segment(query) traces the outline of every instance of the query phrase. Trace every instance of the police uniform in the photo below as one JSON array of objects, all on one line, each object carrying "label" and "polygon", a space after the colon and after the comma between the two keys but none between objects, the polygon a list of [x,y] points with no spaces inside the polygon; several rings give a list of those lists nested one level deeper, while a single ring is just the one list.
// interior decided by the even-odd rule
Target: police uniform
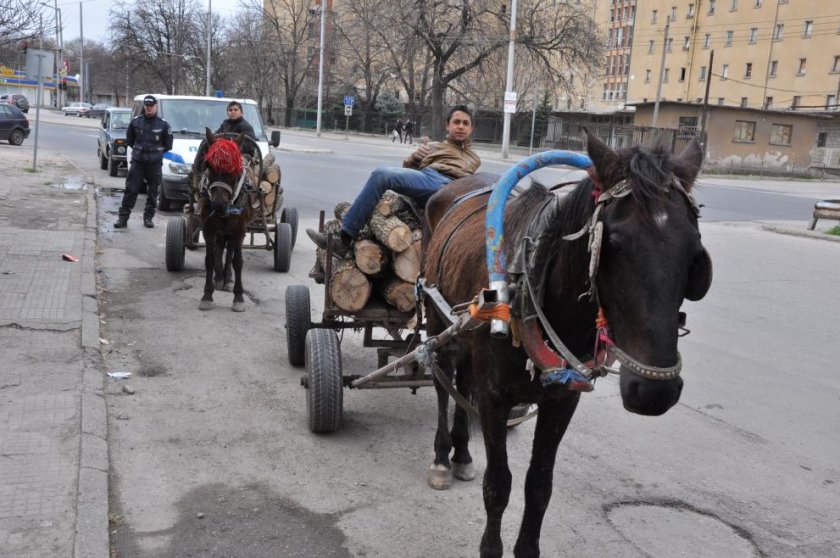
[{"label": "police uniform", "polygon": [[[148,187],[146,204],[144,210],[144,225],[149,228],[154,226],[152,220],[155,214],[158,192],[161,182],[161,172],[164,153],[172,149],[173,135],[170,125],[163,119],[156,115],[147,119],[145,112],[131,120],[126,135],[126,143],[133,150],[123,198],[118,214],[117,228],[125,227],[144,180]],[[156,98],[148,94],[144,99],[144,105],[157,104]]]}]

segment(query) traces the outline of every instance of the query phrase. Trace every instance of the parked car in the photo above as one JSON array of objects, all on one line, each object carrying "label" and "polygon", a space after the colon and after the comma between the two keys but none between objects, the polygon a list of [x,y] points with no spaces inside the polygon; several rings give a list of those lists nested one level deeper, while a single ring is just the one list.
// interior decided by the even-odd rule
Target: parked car
[{"label": "parked car", "polygon": [[126,133],[131,120],[132,108],[125,108],[109,107],[104,110],[98,135],[97,154],[101,169],[107,169],[110,176],[117,176],[119,168],[127,166],[127,156]]},{"label": "parked car", "polygon": [[8,104],[16,106],[20,110],[24,113],[28,113],[29,109],[29,103],[26,97],[22,95],[18,94],[5,94],[0,96],[0,103]]},{"label": "parked car", "polygon": [[89,118],[101,118],[104,114],[106,109],[107,109],[111,106],[107,104],[94,104],[84,115]]},{"label": "parked car", "polygon": [[29,121],[20,109],[13,105],[5,104],[0,103],[0,140],[8,140],[10,144],[20,146],[30,133]]},{"label": "parked car", "polygon": [[89,103],[85,102],[73,102],[66,106],[61,109],[65,117],[66,116],[73,115],[77,116],[81,116],[93,106]]}]

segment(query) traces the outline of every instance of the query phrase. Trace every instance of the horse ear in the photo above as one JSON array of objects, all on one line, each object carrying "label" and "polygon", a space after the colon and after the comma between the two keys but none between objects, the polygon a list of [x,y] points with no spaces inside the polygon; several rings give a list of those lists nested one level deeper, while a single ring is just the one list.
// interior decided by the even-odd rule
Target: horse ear
[{"label": "horse ear", "polygon": [[584,125],[582,128],[586,138],[586,144],[587,152],[592,162],[599,177],[603,180],[605,176],[606,169],[615,158],[615,154],[613,150],[589,131]]},{"label": "horse ear", "polygon": [[215,137],[210,129],[211,128],[205,127],[205,132],[208,144],[212,144],[215,141]]},{"label": "horse ear", "polygon": [[703,161],[703,150],[697,138],[693,138],[675,159],[675,171],[681,180],[686,190],[690,189],[700,171]]},{"label": "horse ear", "polygon": [[688,280],[686,288],[685,298],[692,301],[697,301],[703,298],[708,291],[712,282],[713,272],[712,259],[704,247],[701,252],[694,257],[689,270]]}]

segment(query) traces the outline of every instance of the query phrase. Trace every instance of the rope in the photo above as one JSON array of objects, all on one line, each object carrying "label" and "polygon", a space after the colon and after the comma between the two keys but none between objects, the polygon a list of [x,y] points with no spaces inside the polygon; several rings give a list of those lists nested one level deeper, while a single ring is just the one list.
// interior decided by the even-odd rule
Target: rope
[{"label": "rope", "polygon": [[498,319],[508,323],[510,322],[510,305],[505,303],[498,303],[489,308],[480,308],[476,303],[472,303],[469,307],[470,316],[475,319],[478,319],[484,321],[489,321],[493,319]]}]

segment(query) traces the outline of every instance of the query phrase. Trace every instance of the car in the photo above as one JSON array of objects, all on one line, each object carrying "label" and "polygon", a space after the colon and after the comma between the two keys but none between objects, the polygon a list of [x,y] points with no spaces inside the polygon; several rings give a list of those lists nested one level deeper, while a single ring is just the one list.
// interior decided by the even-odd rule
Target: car
[{"label": "car", "polygon": [[97,156],[102,170],[108,169],[110,176],[117,176],[120,167],[127,167],[127,154],[126,133],[131,120],[132,108],[127,108],[108,107],[103,112],[99,130],[97,148]]},{"label": "car", "polygon": [[66,116],[72,115],[79,116],[88,111],[92,106],[90,103],[84,102],[73,102],[66,106],[61,109],[65,117]]},{"label": "car", "polygon": [[15,106],[24,113],[28,113],[29,109],[29,103],[26,97],[22,95],[18,94],[5,94],[0,96],[0,103],[9,104]]},{"label": "car", "polygon": [[22,111],[16,106],[8,104],[0,104],[0,140],[7,140],[10,144],[20,146],[30,133],[29,121]]},{"label": "car", "polygon": [[106,109],[111,105],[99,103],[92,106],[84,115],[89,118],[101,118],[104,114]]}]

